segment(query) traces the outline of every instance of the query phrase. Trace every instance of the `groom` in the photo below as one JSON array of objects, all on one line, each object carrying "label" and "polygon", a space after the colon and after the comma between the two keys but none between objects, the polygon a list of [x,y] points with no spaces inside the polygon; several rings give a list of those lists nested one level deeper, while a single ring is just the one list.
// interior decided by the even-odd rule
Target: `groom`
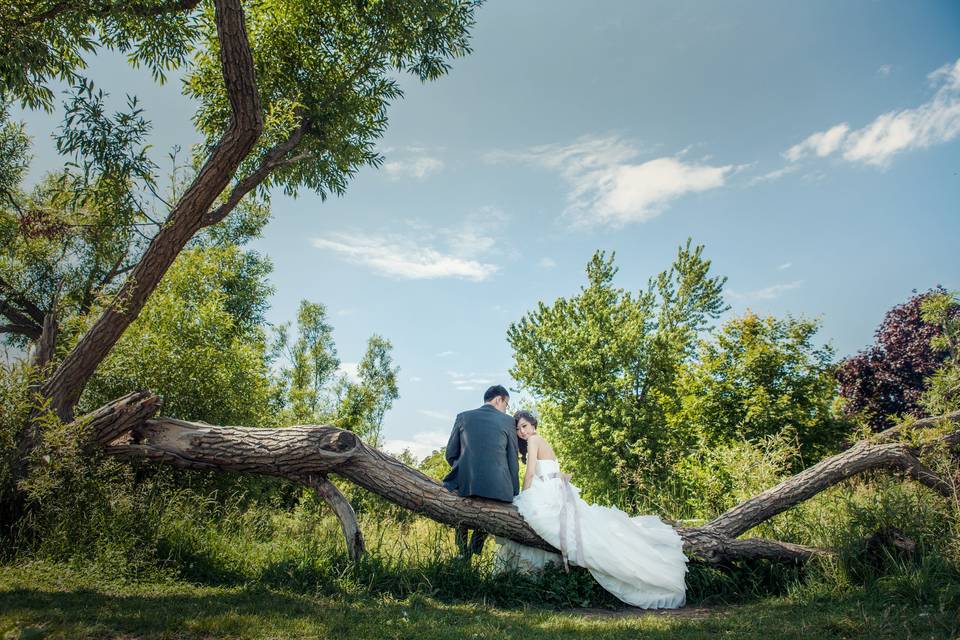
[{"label": "groom", "polygon": [[[442,482],[446,489],[463,497],[480,497],[509,503],[519,492],[519,479],[518,444],[514,420],[506,413],[509,406],[509,394],[502,385],[494,385],[484,393],[484,405],[479,408],[458,414],[444,454],[452,468]],[[464,526],[458,526],[456,532],[457,543],[464,557],[481,553],[487,535],[486,531],[474,530],[468,545],[468,529]]]}]

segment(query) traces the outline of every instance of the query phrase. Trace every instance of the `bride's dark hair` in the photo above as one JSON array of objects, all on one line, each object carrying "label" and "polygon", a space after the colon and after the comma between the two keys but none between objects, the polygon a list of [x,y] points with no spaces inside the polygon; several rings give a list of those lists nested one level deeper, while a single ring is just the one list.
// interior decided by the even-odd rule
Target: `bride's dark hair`
[{"label": "bride's dark hair", "polygon": [[[520,419],[524,419],[528,422],[535,428],[538,426],[538,420],[530,411],[520,410],[513,415],[516,428],[519,424]],[[527,457],[527,440],[518,437],[518,449],[521,461],[526,465]]]}]

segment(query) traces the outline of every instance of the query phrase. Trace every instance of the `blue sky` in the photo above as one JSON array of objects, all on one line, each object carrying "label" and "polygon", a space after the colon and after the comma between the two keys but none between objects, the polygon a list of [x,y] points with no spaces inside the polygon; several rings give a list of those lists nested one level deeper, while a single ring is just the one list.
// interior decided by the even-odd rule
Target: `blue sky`
[{"label": "blue sky", "polygon": [[[271,322],[291,321],[301,298],[325,303],[331,311],[339,353],[347,368],[361,357],[368,335],[378,332],[394,342],[402,396],[384,422],[388,448],[412,447],[420,455],[444,443],[455,412],[479,405],[483,388],[494,382],[510,384],[506,328],[541,301],[575,293],[584,281],[584,266],[595,249],[616,250],[620,285],[635,290],[667,265],[687,236],[704,245],[716,273],[727,276],[730,313],[794,314],[822,319],[821,336],[843,356],[865,347],[886,309],[933,285],[960,289],[960,206],[960,4],[953,1],[914,3],[867,1],[593,2],[500,2],[480,7],[470,57],[455,61],[451,75],[430,84],[404,80],[405,98],[390,107],[390,127],[382,142],[385,167],[361,171],[344,197],[324,202],[312,194],[274,197],[272,222],[255,246],[274,261]],[[161,88],[114,56],[101,56],[91,63],[91,77],[117,98],[127,91],[139,95],[154,123],[158,154],[198,140],[190,125],[191,106],[174,83]],[[44,114],[22,113],[36,139],[35,176],[57,164],[46,134],[54,120]]]}]

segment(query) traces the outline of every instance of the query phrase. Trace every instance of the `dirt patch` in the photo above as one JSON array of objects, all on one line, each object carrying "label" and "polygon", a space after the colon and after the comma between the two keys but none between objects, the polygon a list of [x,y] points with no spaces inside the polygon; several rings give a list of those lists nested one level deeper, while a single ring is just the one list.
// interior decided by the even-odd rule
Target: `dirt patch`
[{"label": "dirt patch", "polygon": [[623,618],[649,616],[658,617],[666,617],[690,619],[701,619],[722,613],[728,612],[734,607],[726,606],[702,607],[687,606],[677,609],[659,609],[653,610],[630,607],[619,609],[581,608],[566,610],[564,613],[586,617],[605,618]]}]

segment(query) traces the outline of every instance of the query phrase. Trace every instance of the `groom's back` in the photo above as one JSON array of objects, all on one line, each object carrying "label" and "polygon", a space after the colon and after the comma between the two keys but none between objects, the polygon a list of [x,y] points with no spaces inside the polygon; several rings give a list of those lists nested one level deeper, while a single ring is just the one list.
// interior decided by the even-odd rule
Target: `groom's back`
[{"label": "groom's back", "polygon": [[488,404],[477,409],[466,411],[458,415],[448,444],[447,459],[452,465],[451,471],[444,480],[444,486],[462,496],[478,496],[510,502],[518,490],[516,434],[513,419]]}]

